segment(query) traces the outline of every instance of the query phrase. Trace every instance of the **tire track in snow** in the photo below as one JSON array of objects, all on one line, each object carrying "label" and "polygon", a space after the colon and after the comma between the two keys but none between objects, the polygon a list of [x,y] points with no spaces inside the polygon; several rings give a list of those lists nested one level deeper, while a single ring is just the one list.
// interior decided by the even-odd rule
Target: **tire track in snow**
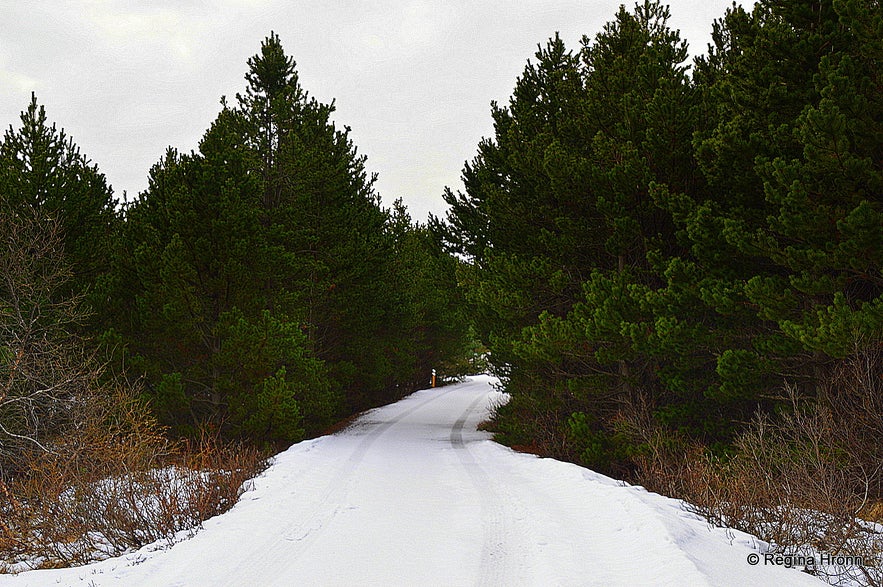
[{"label": "tire track in snow", "polygon": [[[349,492],[354,478],[354,474],[370,448],[381,436],[398,423],[429,404],[448,394],[451,389],[432,395],[427,399],[389,419],[373,425],[329,482],[322,493],[323,498],[315,502],[308,512],[282,531],[282,540],[275,541],[266,548],[258,550],[254,556],[248,556],[236,569],[265,566],[267,560],[286,560],[290,565],[298,560],[310,547],[334,518],[346,507],[345,498]],[[230,582],[231,587],[237,583]],[[239,576],[238,572],[232,576]],[[362,416],[368,416],[371,412]]]},{"label": "tire track in snow", "polygon": [[450,435],[450,440],[470,478],[479,497],[482,514],[482,522],[484,538],[481,552],[479,574],[475,585],[510,585],[518,576],[518,562],[507,549],[506,538],[509,534],[501,500],[490,478],[473,457],[463,438],[463,430],[468,419],[482,403],[487,403],[487,395],[482,395],[470,404],[453,426]]},{"label": "tire track in snow", "polygon": [[[340,510],[342,506],[342,499],[349,490],[355,472],[370,448],[383,434],[402,420],[431,403],[446,395],[450,391],[446,391],[435,395],[404,411],[398,415],[373,426],[349,457],[342,465],[335,476],[328,484],[322,500],[317,502],[310,514],[306,519],[283,535],[286,540],[301,542],[313,534],[318,534],[313,530],[321,530]],[[336,507],[328,509],[327,505],[336,503]],[[323,522],[316,527],[314,521]],[[301,532],[305,527],[307,532]]]}]

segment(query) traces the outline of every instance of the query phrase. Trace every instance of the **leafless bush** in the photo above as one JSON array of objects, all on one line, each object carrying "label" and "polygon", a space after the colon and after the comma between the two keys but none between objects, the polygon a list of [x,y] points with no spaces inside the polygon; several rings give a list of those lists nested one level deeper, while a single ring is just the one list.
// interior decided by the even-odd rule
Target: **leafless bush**
[{"label": "leafless bush", "polygon": [[9,467],[25,450],[42,447],[47,437],[71,425],[70,417],[84,389],[89,388],[92,373],[82,366],[90,361],[84,347],[72,333],[84,315],[75,296],[63,297],[57,294],[71,276],[63,261],[58,223],[48,219],[29,217],[25,211],[18,215],[0,211],[0,477],[9,473]]},{"label": "leafless bush", "polygon": [[815,553],[860,557],[865,565],[818,567],[813,571],[833,584],[883,585],[883,528],[872,515],[880,510],[883,424],[883,367],[878,346],[867,346],[837,368],[822,397],[810,402],[801,397],[796,387],[786,384],[784,399],[789,409],[776,416],[758,415],[735,443],[735,455],[728,459],[715,459],[702,445],[654,424],[649,416],[639,410],[625,418],[647,448],[636,460],[640,481],[653,490],[684,499],[690,507],[716,525],[726,525],[758,536],[780,553],[811,555]]},{"label": "leafless bush", "polygon": [[778,550],[792,553],[808,547],[816,551],[830,554],[862,557],[868,565],[854,568],[818,568],[816,572],[835,584],[847,578],[869,585],[882,585],[883,578],[880,557],[883,552],[883,541],[878,526],[861,518],[872,498],[871,488],[878,484],[879,464],[865,459],[875,451],[857,440],[866,438],[865,431],[856,430],[856,426],[867,414],[853,411],[864,402],[853,403],[850,409],[838,405],[836,411],[828,404],[803,405],[794,386],[785,386],[791,409],[775,419],[759,415],[737,442],[737,455],[729,462],[715,483],[721,488],[718,501],[697,504],[697,511],[724,519],[729,525],[756,535],[773,545]]},{"label": "leafless bush", "polygon": [[637,480],[649,489],[667,495],[683,498],[688,494],[707,493],[710,489],[704,482],[710,471],[710,464],[705,447],[682,434],[662,426],[653,418],[650,406],[644,402],[627,406],[617,415],[615,426],[636,445],[642,447],[631,458],[637,469]]},{"label": "leafless bush", "polygon": [[30,452],[25,473],[0,490],[0,561],[6,561],[10,570],[77,565],[127,552],[158,541],[170,544],[179,539],[181,531],[196,531],[204,520],[230,509],[266,464],[266,456],[253,449],[222,443],[206,434],[200,442],[189,444],[169,442],[143,404],[132,396],[116,397],[97,409],[79,433],[51,445],[50,450]]}]

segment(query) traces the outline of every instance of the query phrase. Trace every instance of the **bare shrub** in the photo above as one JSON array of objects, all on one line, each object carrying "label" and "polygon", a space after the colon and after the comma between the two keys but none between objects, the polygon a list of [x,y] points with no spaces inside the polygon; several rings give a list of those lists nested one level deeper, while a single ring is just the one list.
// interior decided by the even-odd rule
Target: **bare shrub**
[{"label": "bare shrub", "polygon": [[10,474],[12,465],[26,449],[41,448],[47,437],[71,425],[70,416],[83,390],[88,387],[91,373],[81,367],[89,359],[81,342],[71,333],[84,317],[77,298],[73,296],[57,296],[58,292],[72,277],[61,256],[61,238],[59,224],[51,219],[39,218],[26,211],[14,214],[0,210],[0,477]]},{"label": "bare shrub", "polygon": [[5,560],[12,570],[78,565],[127,552],[158,541],[168,545],[179,539],[181,531],[196,531],[206,519],[229,510],[266,465],[266,456],[254,449],[220,442],[214,437],[205,434],[200,442],[189,445],[169,442],[144,405],[131,395],[115,397],[97,407],[77,435],[61,438],[48,452],[36,451],[29,454],[26,473],[0,490],[7,500],[0,505],[0,560]]},{"label": "bare shrub", "polygon": [[883,497],[883,422],[883,343],[879,342],[875,344],[867,344],[857,349],[851,357],[836,368],[825,392],[824,404],[831,414],[833,422],[844,445],[848,447],[851,462],[857,471],[853,474],[862,479],[859,489],[867,502],[862,510],[871,513],[876,503],[878,511]]},{"label": "bare shrub", "polygon": [[775,416],[760,413],[736,440],[734,457],[717,460],[701,445],[654,423],[647,410],[634,410],[623,417],[634,436],[641,439],[644,449],[636,458],[639,481],[651,489],[686,500],[688,507],[716,525],[727,526],[758,536],[777,552],[810,556],[819,553],[862,558],[865,565],[816,567],[808,570],[835,584],[883,585],[883,528],[867,515],[878,510],[881,499],[881,469],[883,465],[883,381],[879,345],[867,345],[838,367],[825,387],[823,396],[813,401],[802,398],[795,386],[785,385],[783,400],[788,409]]},{"label": "bare shrub", "polygon": [[[883,546],[879,527],[860,518],[871,497],[870,489],[876,485],[879,465],[863,458],[875,451],[857,440],[866,439],[865,431],[856,430],[856,424],[867,414],[853,411],[857,406],[868,405],[860,401],[848,408],[838,406],[836,411],[828,404],[803,405],[794,386],[785,386],[791,409],[778,417],[758,416],[736,442],[737,456],[732,459],[716,482],[721,488],[719,501],[697,505],[697,511],[706,515],[726,508],[727,514],[723,519],[731,526],[753,534],[770,543],[775,550],[792,553],[799,551],[863,557],[867,565],[850,568],[817,568],[815,572],[836,584],[846,579],[869,585],[882,585],[883,573],[880,563]],[[853,387],[852,394],[864,391]]]},{"label": "bare shrub", "polygon": [[198,517],[199,522],[224,512],[234,505],[243,492],[251,488],[253,479],[266,468],[268,461],[268,454],[250,445],[222,440],[218,431],[202,428],[198,441],[189,443],[180,456],[180,466],[185,469],[199,473],[199,483],[194,481],[191,485],[199,490],[191,492],[188,501],[189,510],[195,521]]}]

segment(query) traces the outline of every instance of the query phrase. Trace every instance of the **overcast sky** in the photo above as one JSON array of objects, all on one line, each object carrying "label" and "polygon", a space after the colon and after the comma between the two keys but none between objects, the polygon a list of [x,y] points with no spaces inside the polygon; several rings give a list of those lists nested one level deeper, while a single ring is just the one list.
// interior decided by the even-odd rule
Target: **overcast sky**
[{"label": "overcast sky", "polygon": [[[435,1],[277,0],[0,0],[0,125],[19,127],[19,114],[27,105],[33,90],[50,118],[66,131],[107,177],[119,198],[125,190],[131,197],[146,188],[147,172],[170,145],[186,152],[197,148],[199,140],[220,109],[219,99],[244,91],[246,62],[271,30],[279,34],[286,52],[294,57],[303,87],[322,102],[337,101],[336,123],[352,127],[351,139],[368,159],[368,170],[379,173],[378,189],[386,205],[401,196],[417,221],[445,210],[441,195],[446,185],[458,190],[463,162],[473,159],[479,139],[491,135],[490,101],[507,102],[517,78],[540,44],[559,31],[569,49],[577,49],[582,35],[593,37],[615,14],[620,2],[609,0]],[[705,53],[713,20],[723,15],[731,0],[672,0],[672,23],[690,43],[691,54]]]}]

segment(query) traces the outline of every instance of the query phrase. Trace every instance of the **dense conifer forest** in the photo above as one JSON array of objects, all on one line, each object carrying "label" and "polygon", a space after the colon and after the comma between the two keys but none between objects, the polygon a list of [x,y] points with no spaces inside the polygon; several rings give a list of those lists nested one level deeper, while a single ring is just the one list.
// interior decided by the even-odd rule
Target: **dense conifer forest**
[{"label": "dense conifer forest", "polygon": [[[45,328],[65,330],[112,355],[106,368],[143,382],[141,395],[157,418],[177,436],[191,436],[202,426],[213,426],[226,437],[285,444],[313,435],[344,415],[393,400],[429,382],[432,368],[454,375],[467,343],[466,317],[460,313],[454,273],[458,261],[443,252],[428,228],[413,223],[401,203],[385,210],[347,130],[338,129],[330,119],[334,106],[316,101],[300,86],[293,59],[285,54],[278,36],[270,35],[248,64],[246,90],[224,105],[195,152],[181,153],[171,147],[149,171],[149,188],[119,207],[101,173],[48,118],[35,99],[22,115],[20,128],[9,127],[2,145],[3,228],[11,237],[27,225],[38,244],[48,225],[56,226],[58,243],[45,253],[45,262],[70,274],[46,295],[29,301],[30,311],[46,313]],[[12,410],[1,419],[8,438],[40,436],[59,432],[36,417],[31,421]],[[76,307],[79,318],[68,328],[48,314],[58,303]],[[14,306],[21,288],[36,287],[24,274],[18,283],[5,283],[4,308]],[[29,348],[13,331],[1,343],[10,361]],[[33,267],[34,277],[47,277],[42,266]]]},{"label": "dense conifer forest", "polygon": [[750,8],[735,6],[715,22],[711,46],[691,60],[664,4],[648,0],[620,10],[599,34],[570,49],[555,35],[528,62],[508,103],[491,106],[494,130],[463,169],[463,191],[445,190],[446,216],[415,223],[401,202],[384,209],[363,155],[333,119],[334,105],[319,102],[300,84],[294,61],[272,33],[248,62],[244,90],[223,105],[195,152],[166,151],[149,171],[148,189],[120,204],[100,172],[33,99],[0,144],[0,481],[29,478],[83,430],[111,429],[104,441],[150,437],[156,456],[208,437],[267,450],[319,434],[335,421],[427,386],[433,370],[454,379],[485,359],[511,399],[487,425],[503,443],[573,462],[688,500],[710,519],[759,533],[785,508],[813,509],[840,520],[881,517],[883,490],[883,12],[877,0],[762,1]]},{"label": "dense conifer forest", "polygon": [[667,24],[668,9],[655,2],[640,3],[633,13],[623,8],[604,30],[573,53],[556,36],[540,49],[519,79],[509,105],[494,105],[495,135],[480,144],[476,158],[463,169],[465,191],[445,193],[451,207],[444,221],[433,221],[450,250],[469,260],[464,272],[472,318],[514,400],[500,413],[500,431],[513,441],[580,458],[585,464],[610,470],[626,465],[637,444],[618,425],[622,411],[644,411],[659,426],[700,440],[724,452],[756,412],[771,414],[784,407],[778,397],[785,382],[798,388],[800,397],[815,402],[833,401],[838,370],[847,363],[879,352],[883,331],[881,167],[883,160],[880,11],[876,2],[762,2],[750,12],[736,6],[716,23],[710,52],[687,64],[687,47]]}]

